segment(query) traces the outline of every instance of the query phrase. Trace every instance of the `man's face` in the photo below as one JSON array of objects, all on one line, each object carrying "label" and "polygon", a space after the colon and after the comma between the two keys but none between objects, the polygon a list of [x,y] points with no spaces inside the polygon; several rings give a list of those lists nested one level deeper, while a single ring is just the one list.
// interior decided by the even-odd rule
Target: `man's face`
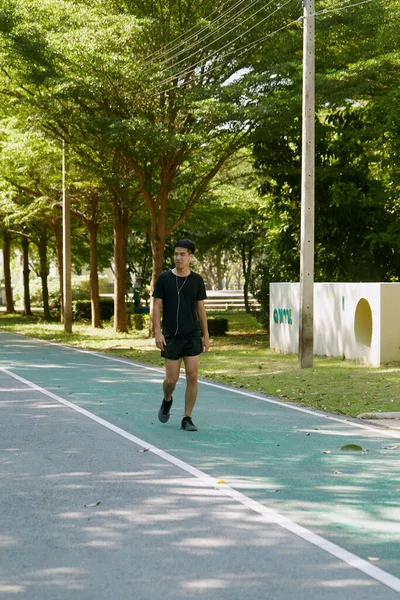
[{"label": "man's face", "polygon": [[174,255],[174,259],[175,265],[179,270],[185,269],[189,266],[191,255],[191,254],[187,248],[180,247],[176,247],[175,250]]}]

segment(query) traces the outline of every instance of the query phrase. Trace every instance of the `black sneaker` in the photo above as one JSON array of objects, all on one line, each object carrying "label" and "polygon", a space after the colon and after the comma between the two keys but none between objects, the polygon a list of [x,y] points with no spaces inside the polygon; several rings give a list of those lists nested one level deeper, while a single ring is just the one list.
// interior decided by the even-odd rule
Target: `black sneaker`
[{"label": "black sneaker", "polygon": [[190,431],[198,431],[197,427],[193,424],[191,417],[187,416],[185,416],[182,420],[181,427],[183,430]]},{"label": "black sneaker", "polygon": [[172,404],[173,401],[171,397],[171,401],[166,401],[165,398],[164,398],[161,404],[160,408],[158,412],[158,418],[162,423],[166,423],[169,420],[170,416],[170,411]]}]

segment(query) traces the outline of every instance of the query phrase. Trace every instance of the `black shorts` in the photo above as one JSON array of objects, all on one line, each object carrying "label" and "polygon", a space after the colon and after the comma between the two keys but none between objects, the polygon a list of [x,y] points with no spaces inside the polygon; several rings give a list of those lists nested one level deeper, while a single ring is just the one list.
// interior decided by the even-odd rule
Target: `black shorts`
[{"label": "black shorts", "polygon": [[178,360],[186,356],[199,356],[203,351],[203,343],[200,336],[191,336],[183,337],[165,336],[166,346],[162,352],[161,350],[161,356],[170,360]]}]

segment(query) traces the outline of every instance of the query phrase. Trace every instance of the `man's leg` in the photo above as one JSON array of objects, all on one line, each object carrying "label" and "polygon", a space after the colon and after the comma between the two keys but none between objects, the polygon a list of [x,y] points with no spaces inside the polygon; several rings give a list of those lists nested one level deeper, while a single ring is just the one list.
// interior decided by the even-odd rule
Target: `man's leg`
[{"label": "man's leg", "polygon": [[166,359],[165,364],[166,375],[163,384],[164,397],[167,402],[171,400],[172,395],[179,377],[180,371],[181,359],[176,360]]},{"label": "man's leg", "polygon": [[158,412],[158,418],[162,423],[166,423],[170,417],[170,410],[172,406],[172,394],[176,386],[177,381],[179,377],[181,359],[176,360],[166,359],[165,363],[166,375],[163,385],[164,397]]},{"label": "man's leg", "polygon": [[186,376],[185,410],[185,416],[190,417],[197,398],[198,384],[199,356],[184,356],[183,358],[185,366]]}]

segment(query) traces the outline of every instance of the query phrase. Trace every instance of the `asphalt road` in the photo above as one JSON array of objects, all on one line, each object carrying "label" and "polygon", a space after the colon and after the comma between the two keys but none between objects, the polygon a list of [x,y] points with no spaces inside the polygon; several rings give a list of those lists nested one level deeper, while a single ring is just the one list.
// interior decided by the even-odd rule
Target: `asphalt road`
[{"label": "asphalt road", "polygon": [[[165,426],[157,421],[163,372],[127,361],[41,342],[0,332],[0,598],[32,600],[106,600],[217,599],[326,600],[390,600],[400,596],[400,466],[399,462],[400,432],[384,430],[280,403],[274,399],[203,381],[193,419],[200,429],[195,434],[179,430],[185,382],[178,384],[171,419]],[[359,444],[363,451],[347,452],[340,449],[346,444]]]}]

